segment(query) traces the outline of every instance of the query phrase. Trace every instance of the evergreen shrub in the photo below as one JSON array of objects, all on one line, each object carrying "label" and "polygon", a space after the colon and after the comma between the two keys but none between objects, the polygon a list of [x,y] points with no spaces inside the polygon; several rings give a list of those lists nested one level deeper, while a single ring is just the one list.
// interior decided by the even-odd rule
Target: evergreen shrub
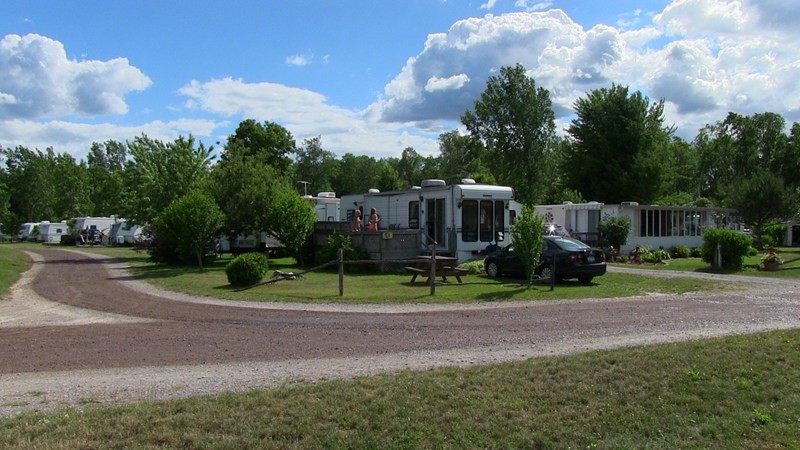
[{"label": "evergreen shrub", "polygon": [[226,273],[229,283],[233,286],[248,286],[256,284],[264,277],[268,270],[268,258],[261,253],[253,252],[245,253],[234,258],[226,267]]}]

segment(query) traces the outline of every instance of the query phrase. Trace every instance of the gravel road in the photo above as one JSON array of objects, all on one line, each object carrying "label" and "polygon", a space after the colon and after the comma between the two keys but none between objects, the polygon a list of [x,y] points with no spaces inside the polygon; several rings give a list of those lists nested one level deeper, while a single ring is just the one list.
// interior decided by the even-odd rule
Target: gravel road
[{"label": "gravel road", "polygon": [[457,305],[354,305],[239,302],[165,292],[132,278],[121,264],[111,259],[72,250],[44,248],[28,251],[35,264],[0,302],[0,414],[8,416],[31,409],[47,411],[69,406],[116,404],[133,401],[166,399],[357,376],[411,369],[498,363],[550,355],[562,355],[589,351],[800,327],[800,285],[797,281],[615,268],[610,269],[662,277],[695,276],[749,286],[726,293],[646,296],[620,299],[593,299],[539,302],[499,302]]}]

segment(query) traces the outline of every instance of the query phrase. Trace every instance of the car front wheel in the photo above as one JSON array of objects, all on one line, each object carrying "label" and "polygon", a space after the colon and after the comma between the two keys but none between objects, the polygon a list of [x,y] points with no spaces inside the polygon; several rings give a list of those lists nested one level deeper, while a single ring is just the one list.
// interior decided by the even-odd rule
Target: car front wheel
[{"label": "car front wheel", "polygon": [[487,264],[486,269],[487,275],[491,278],[495,278],[499,276],[500,272],[499,268],[495,262],[491,262]]}]

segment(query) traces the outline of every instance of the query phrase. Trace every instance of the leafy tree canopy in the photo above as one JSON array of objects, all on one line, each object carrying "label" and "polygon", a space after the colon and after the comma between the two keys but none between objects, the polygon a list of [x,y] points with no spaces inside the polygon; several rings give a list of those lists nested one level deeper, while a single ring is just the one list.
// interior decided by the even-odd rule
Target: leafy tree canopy
[{"label": "leafy tree canopy", "polygon": [[175,199],[160,213],[153,224],[157,236],[173,245],[177,252],[181,262],[188,263],[194,261],[202,269],[203,263],[203,257],[207,246],[216,236],[224,221],[224,215],[212,197],[206,193],[198,190],[193,190],[185,195]]},{"label": "leafy tree canopy", "polygon": [[652,203],[661,188],[661,150],[668,142],[673,130],[663,127],[663,101],[650,105],[649,99],[638,92],[630,94],[627,87],[613,85],[610,89],[604,88],[591,91],[585,98],[578,99],[575,103],[576,117],[567,130],[572,142],[565,150],[565,154],[561,162],[561,170],[567,186],[580,192],[587,199],[610,203],[619,203],[625,201],[637,201],[645,204]]},{"label": "leafy tree canopy", "polygon": [[545,198],[545,187],[551,182],[546,175],[546,156],[551,151],[555,133],[555,118],[549,93],[546,89],[536,86],[534,79],[528,76],[524,67],[518,63],[515,67],[502,67],[499,76],[489,77],[486,89],[474,105],[474,111],[467,111],[460,119],[473,136],[481,141],[486,149],[498,183],[510,185],[516,189],[519,200],[523,203],[533,205],[538,203]]},{"label": "leafy tree canopy", "polygon": [[291,169],[292,157],[296,152],[296,143],[290,132],[285,128],[275,123],[267,121],[259,123],[252,119],[248,119],[241,122],[233,134],[229,136],[222,157],[223,161],[237,154],[241,154],[247,157],[252,157],[275,168],[281,172],[286,173]]}]

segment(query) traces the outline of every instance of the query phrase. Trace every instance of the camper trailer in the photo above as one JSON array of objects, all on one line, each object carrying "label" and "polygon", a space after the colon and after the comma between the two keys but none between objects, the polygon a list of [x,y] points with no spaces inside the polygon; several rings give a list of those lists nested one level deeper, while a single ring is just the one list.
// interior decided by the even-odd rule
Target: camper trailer
[{"label": "camper trailer", "polygon": [[134,224],[121,219],[112,225],[109,234],[109,241],[111,245],[122,246],[129,246],[139,242],[142,238],[144,228],[142,225]]},{"label": "camper trailer", "polygon": [[107,243],[108,237],[110,235],[112,226],[118,222],[124,221],[124,219],[119,219],[114,216],[108,217],[82,217],[73,219],[75,222],[72,229],[79,234],[78,241],[79,244],[96,244]]},{"label": "camper trailer", "polygon": [[39,232],[38,241],[47,244],[60,244],[63,236],[69,235],[71,230],[66,221],[56,222],[58,223],[52,223],[48,221],[42,221],[39,225]]},{"label": "camper trailer", "polygon": [[364,194],[341,196],[340,220],[352,222],[356,208],[363,210],[364,230],[368,230],[367,223],[371,209],[375,208],[380,218],[377,232],[390,232],[384,236],[390,236],[392,230],[418,230],[419,242],[418,253],[429,253],[435,248],[437,254],[448,254],[457,258],[459,262],[474,258],[483,253],[490,244],[505,245],[510,242],[510,226],[516,216],[516,208],[512,208],[513,191],[511,187],[475,183],[472,179],[462,179],[459,184],[447,185],[445,180],[423,180],[420,186],[405,190],[382,192],[373,189]]},{"label": "camper trailer", "polygon": [[339,219],[340,200],[342,199],[336,198],[335,192],[319,192],[316,197],[308,195],[304,196],[314,207],[318,221],[329,222],[335,221]]},{"label": "camper trailer", "polygon": [[21,241],[36,240],[37,238],[40,222],[26,222],[21,225],[17,235],[17,239]]}]

